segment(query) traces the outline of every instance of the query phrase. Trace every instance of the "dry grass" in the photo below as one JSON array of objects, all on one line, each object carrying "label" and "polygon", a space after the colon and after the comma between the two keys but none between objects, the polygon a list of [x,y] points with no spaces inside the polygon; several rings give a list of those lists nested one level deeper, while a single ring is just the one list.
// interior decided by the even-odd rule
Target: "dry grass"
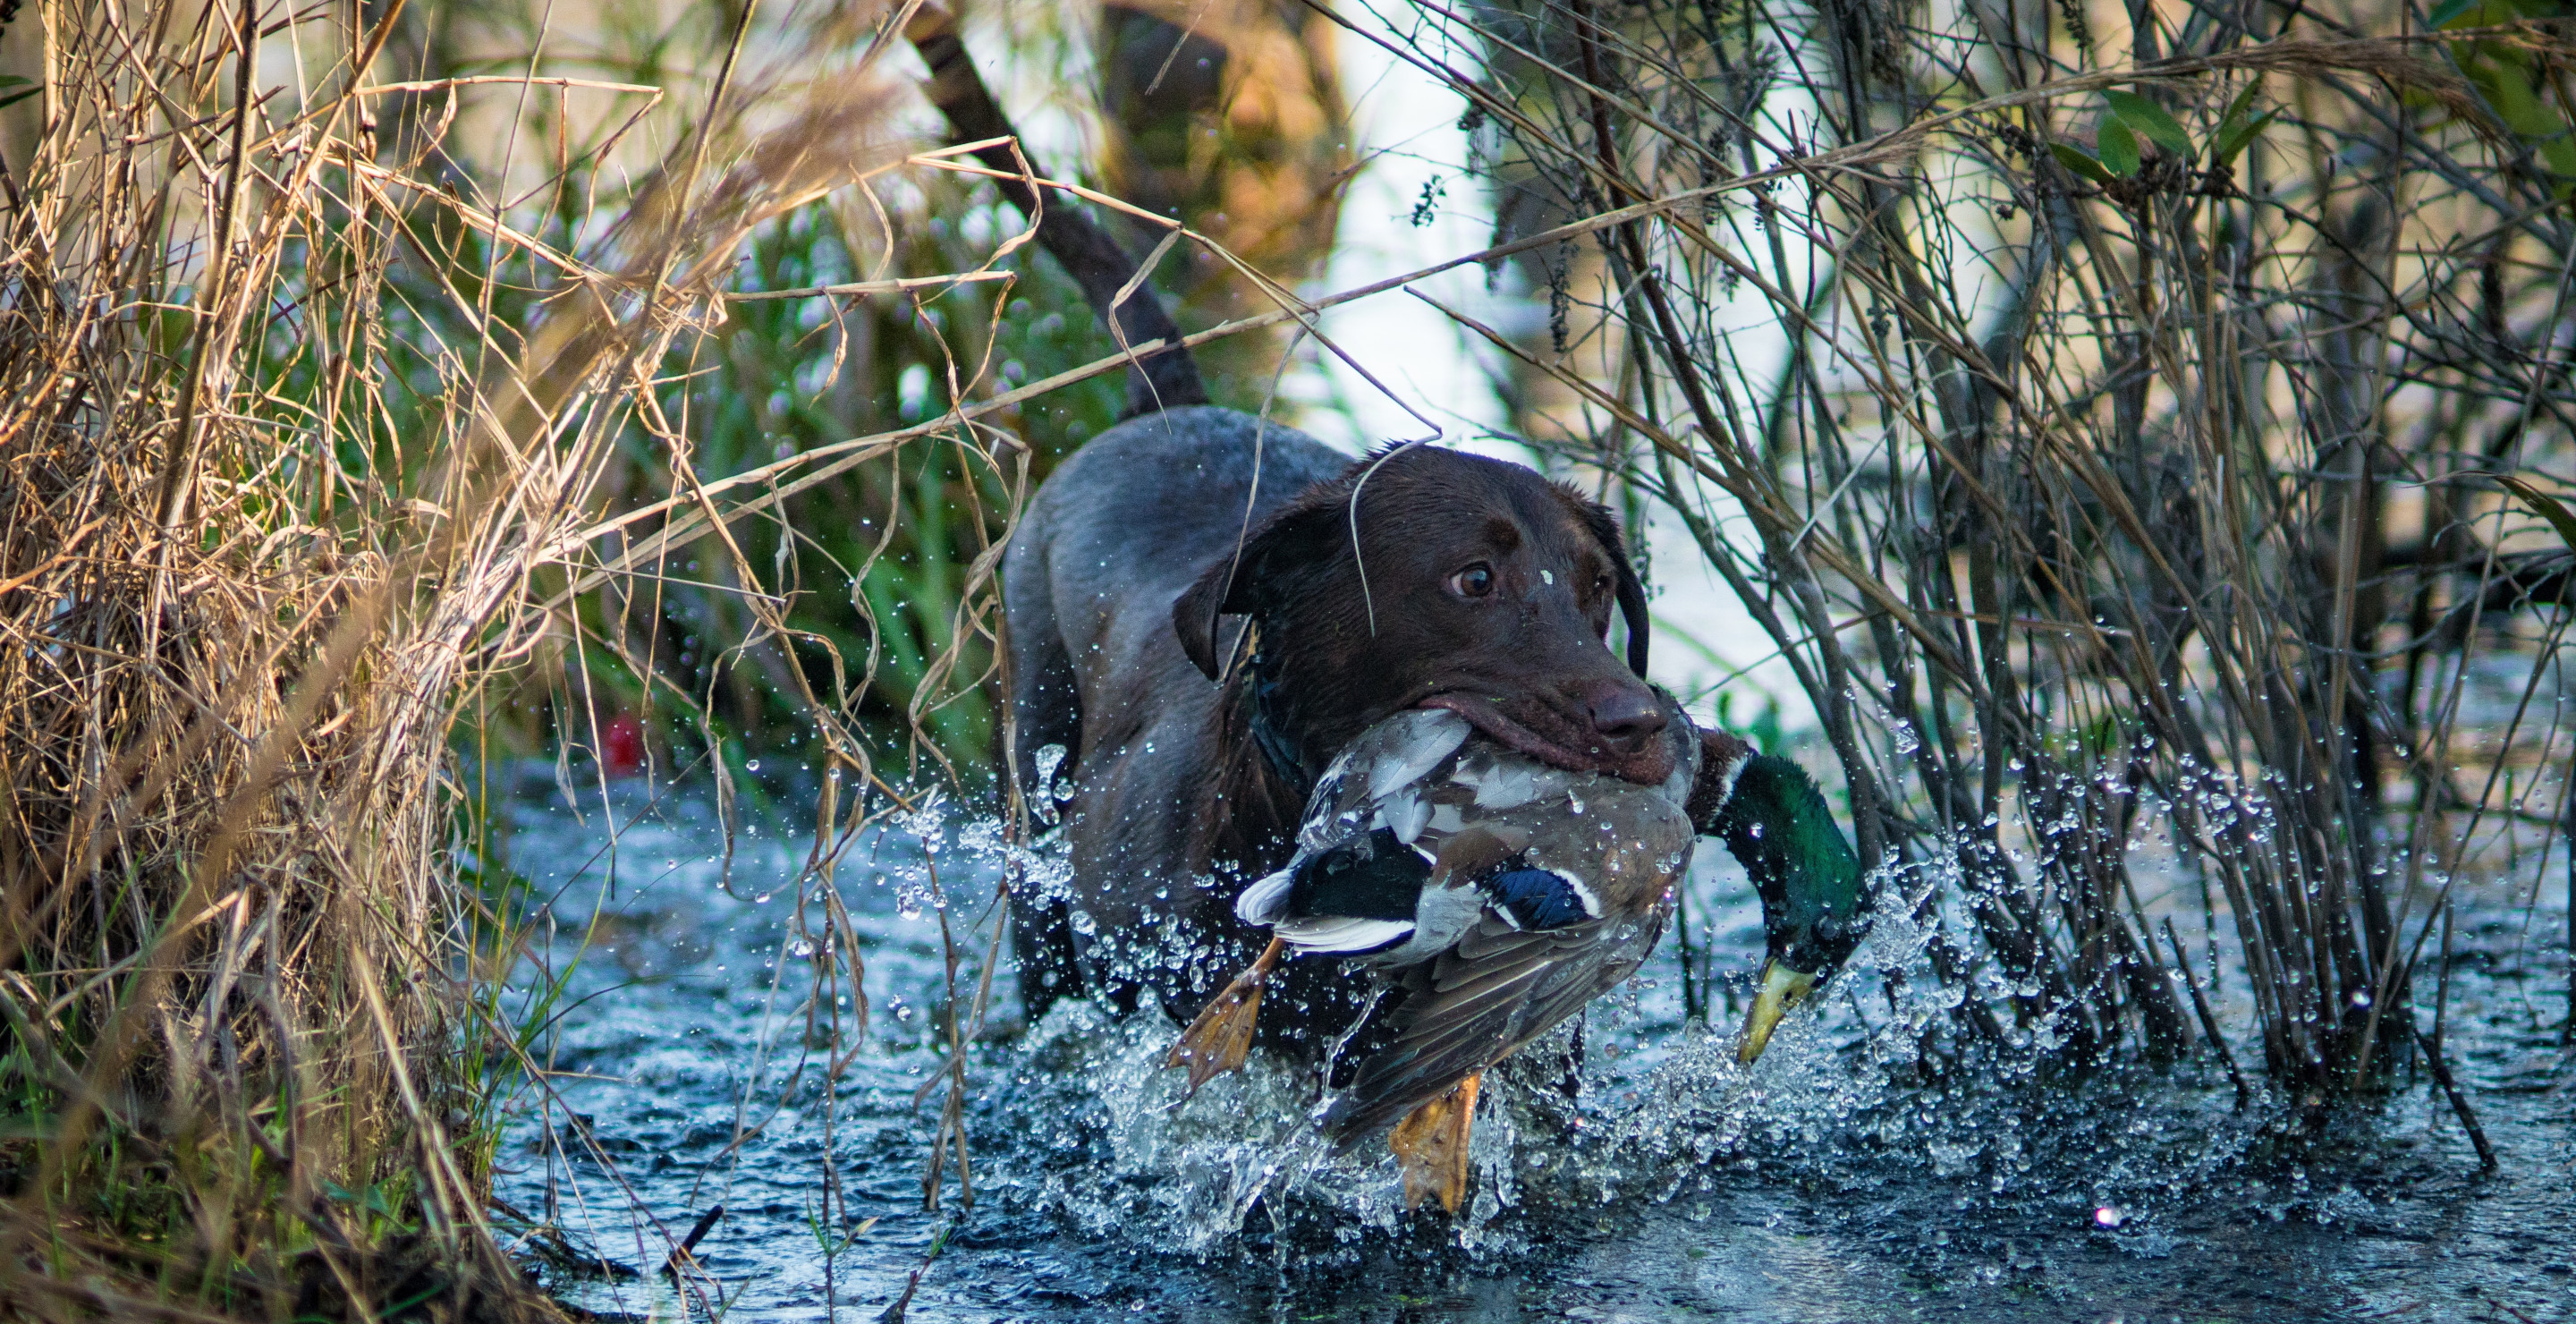
[{"label": "dry grass", "polygon": [[[357,103],[339,95],[243,117],[225,94],[256,56],[220,14],[207,27],[157,34],[159,52],[128,60],[102,29],[60,44],[43,139],[11,185],[0,433],[8,651],[0,661],[9,819],[0,828],[0,973],[17,1178],[1,1232],[0,1272],[35,1290],[80,1264],[120,1291],[232,1309],[293,1289],[289,1257],[306,1248],[354,1287],[383,1209],[450,1244],[477,1220],[476,1183],[450,1132],[470,1081],[456,1069],[457,1000],[449,981],[469,919],[445,876],[452,806],[440,795],[445,716],[482,628],[506,562],[460,554],[449,529],[492,522],[469,494],[345,493],[334,450],[369,433],[358,346],[385,260],[354,245],[328,273],[286,269],[322,234],[367,235],[368,183],[336,167]],[[304,337],[325,384],[281,399],[266,349]],[[31,1313],[59,1316],[106,1304],[69,1291],[12,1294]]]},{"label": "dry grass", "polygon": [[[1005,427],[1027,401],[1125,367],[1114,354],[1014,387],[995,355],[1026,235],[1002,228],[962,271],[901,233],[978,173],[948,151],[905,155],[887,9],[794,10],[685,53],[658,47],[655,83],[556,73],[539,56],[565,40],[538,24],[517,72],[386,70],[449,17],[243,4],[199,10],[54,5],[35,134],[11,148],[0,250],[0,706],[0,777],[0,1316],[541,1316],[486,1222],[503,1084],[546,1085],[527,1057],[551,1010],[498,1001],[540,910],[490,853],[459,745],[482,749],[530,694],[554,713],[550,741],[604,749],[589,679],[620,667],[646,708],[683,713],[727,809],[741,740],[716,714],[717,686],[735,664],[757,658],[812,736],[817,844],[793,890],[821,1007],[859,986],[863,952],[832,886],[838,861],[880,816],[919,807],[914,780],[959,782],[956,712],[993,679],[998,551],[1032,479],[1033,450]],[[943,409],[906,426],[709,461],[692,389],[710,356],[740,356],[727,324],[791,300],[821,321],[771,318],[759,334],[834,346],[821,391],[834,393],[861,302],[900,301],[941,357]],[[959,477],[952,532],[899,529],[827,545],[790,525],[788,503],[872,468],[902,483],[939,465]],[[827,207],[862,278],[814,288],[738,288],[737,254],[796,228]],[[999,929],[951,934],[951,1041],[977,1032]],[[880,777],[883,723],[865,713],[892,639],[933,641],[901,657],[905,774]],[[677,663],[664,649],[674,590],[720,609],[725,666]],[[845,575],[859,653],[795,615],[807,557]],[[960,1057],[925,1194],[953,1179],[970,1200]],[[904,545],[920,552],[911,621],[876,570]],[[948,515],[949,498],[925,476],[922,509]]]},{"label": "dry grass", "polygon": [[[571,209],[555,228],[436,174],[439,108],[461,83],[378,90],[370,67],[400,18],[397,4],[373,27],[254,1],[195,13],[56,6],[40,138],[10,166],[0,267],[0,780],[0,1312],[52,1319],[128,1313],[359,1317],[413,1310],[453,1318],[533,1310],[485,1227],[491,1082],[513,1068],[518,1032],[488,1000],[488,981],[517,957],[519,900],[479,866],[474,799],[456,782],[450,732],[534,651],[581,628],[569,581],[632,581],[591,551],[696,519],[666,550],[721,534],[761,493],[710,494],[675,452],[668,498],[602,521],[594,488],[622,438],[659,436],[655,374],[672,340],[722,314],[717,287],[743,238],[796,206],[899,165],[865,12],[804,31],[793,69],[716,51],[673,146],[625,194]],[[426,109],[404,123],[402,158],[379,142],[379,108]],[[581,148],[593,164],[624,146],[627,117]],[[579,90],[652,108],[657,93],[593,86]],[[834,745],[865,776],[866,753],[844,739]],[[812,50],[857,53],[826,68]]]}]

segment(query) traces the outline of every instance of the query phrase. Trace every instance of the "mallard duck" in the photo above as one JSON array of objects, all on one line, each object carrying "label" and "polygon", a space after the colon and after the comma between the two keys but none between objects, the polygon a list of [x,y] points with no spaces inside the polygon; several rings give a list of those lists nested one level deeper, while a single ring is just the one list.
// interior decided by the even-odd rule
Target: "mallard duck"
[{"label": "mallard duck", "polygon": [[1740,1062],[1750,1065],[1761,1055],[1786,1013],[1807,999],[1850,957],[1869,930],[1868,898],[1859,861],[1835,823],[1821,793],[1803,769],[1783,757],[1751,755],[1748,749],[1722,784],[1724,794],[1715,806],[1692,806],[1704,832],[1719,837],[1748,872],[1764,911],[1767,952],[1755,998],[1748,1011],[1738,1051]]},{"label": "mallard duck", "polygon": [[[1391,1122],[1409,1207],[1435,1195],[1453,1212],[1465,1190],[1468,1131],[1483,1072],[1629,977],[1658,941],[1697,828],[1720,837],[1747,868],[1765,910],[1767,957],[1738,1053],[1747,1064],[1759,1057],[1782,1019],[1845,961],[1868,929],[1860,868],[1810,777],[1789,759],[1756,755],[1734,738],[1672,723],[1681,754],[1671,780],[1653,787],[1547,765],[1493,743],[1447,710],[1407,710],[1354,739],[1319,778],[1290,863],[1239,893],[1237,916],[1274,935],[1261,957],[1202,1010],[1173,1051],[1169,1064],[1189,1068],[1191,1090],[1246,1060],[1264,983],[1286,957],[1338,959],[1381,978],[1382,1001],[1347,1040],[1358,1061],[1339,1065],[1347,1084],[1322,1117],[1324,1131],[1345,1149]],[[1699,775],[1701,758],[1721,761],[1714,778]]]},{"label": "mallard duck", "polygon": [[1235,905],[1241,920],[1272,931],[1271,948],[1186,1031],[1172,1061],[1191,1068],[1193,1087],[1245,1060],[1262,985],[1281,958],[1333,958],[1381,977],[1383,997],[1352,1037],[1348,1084],[1321,1119],[1326,1134],[1346,1147],[1395,1121],[1391,1144],[1403,1162],[1408,1205],[1435,1193],[1453,1211],[1465,1184],[1468,1128],[1481,1073],[1627,978],[1652,950],[1670,913],[1674,882],[1688,865],[1694,831],[1684,806],[1696,772],[1698,742],[1675,711],[1676,772],[1654,787],[1546,765],[1486,739],[1454,711],[1423,709],[1402,712],[1365,731],[1331,763],[1318,783],[1289,865],[1245,887]]}]

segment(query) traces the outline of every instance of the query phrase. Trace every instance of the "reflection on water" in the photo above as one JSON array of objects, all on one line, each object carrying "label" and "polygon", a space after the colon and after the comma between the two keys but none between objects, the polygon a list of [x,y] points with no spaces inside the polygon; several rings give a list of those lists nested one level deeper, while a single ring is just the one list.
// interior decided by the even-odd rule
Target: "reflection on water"
[{"label": "reflection on water", "polygon": [[[1189,1101],[1159,1063],[1173,1030],[1159,1015],[1117,1020],[1075,1003],[1026,1028],[998,982],[990,1041],[970,1048],[973,1209],[960,1208],[952,1164],[942,1210],[922,1211],[923,1175],[942,1100],[942,927],[918,842],[898,832],[862,845],[840,868],[839,892],[865,942],[866,1041],[813,1014],[813,956],[788,920],[807,842],[765,831],[738,839],[725,889],[722,837],[702,802],[626,788],[575,813],[550,791],[517,800],[510,863],[551,897],[552,931],[521,983],[562,975],[553,1033],[539,1043],[552,1097],[531,1088],[503,1156],[502,1202],[564,1228],[577,1251],[650,1271],[712,1206],[725,1210],[694,1251],[709,1276],[682,1302],[659,1276],[605,1280],[547,1267],[551,1284],[593,1310],[671,1317],[714,1298],[740,1320],[876,1319],[919,1271],[912,1320],[2239,1320],[2576,1318],[2571,1076],[2553,1031],[2534,1029],[2519,980],[2562,968],[2513,917],[2466,932],[2449,1033],[2506,1170],[2483,1180],[2456,1124],[2418,1091],[2313,1143],[2285,1145],[2270,1111],[2238,1116],[2224,1082],[2198,1068],[2110,1075],[2074,1095],[2033,1084],[1910,1084],[1914,1037],[1946,1008],[1905,925],[1884,922],[1822,1015],[1799,1017],[1754,1071],[1737,1068],[1725,1042],[1681,1025],[1669,959],[1589,1014],[1583,1094],[1568,1104],[1537,1047],[1490,1086],[1474,1139],[1475,1197],[1457,1220],[1404,1215],[1382,1146],[1329,1160],[1303,1131],[1314,1087],[1285,1069],[1223,1078]],[[970,988],[995,867],[973,825],[946,830],[937,866]],[[1693,904],[1714,921],[1719,969],[1747,970],[1760,952],[1758,911],[1709,858]],[[820,1085],[833,1058],[847,1061],[829,1100]]]}]

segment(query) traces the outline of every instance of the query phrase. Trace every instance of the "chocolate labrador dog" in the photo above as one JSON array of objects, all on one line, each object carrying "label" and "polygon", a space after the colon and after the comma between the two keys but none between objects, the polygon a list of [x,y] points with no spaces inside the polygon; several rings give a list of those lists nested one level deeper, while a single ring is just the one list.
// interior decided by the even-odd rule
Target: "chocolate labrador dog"
[{"label": "chocolate labrador dog", "polygon": [[[1675,771],[1659,697],[1604,644],[1614,610],[1626,610],[1632,664],[1644,662],[1644,600],[1615,523],[1604,509],[1520,466],[1424,447],[1350,461],[1303,434],[1227,410],[1197,405],[1151,413],[1106,432],[1058,469],[1033,501],[1005,557],[1006,628],[1021,741],[1069,749],[1072,898],[1093,930],[1080,944],[1062,915],[1024,913],[1023,971],[1035,973],[1034,1010],[1074,972],[1126,1003],[1141,984],[1185,1017],[1261,947],[1232,911],[1240,882],[1283,864],[1315,777],[1352,736],[1408,707],[1450,707],[1500,742],[1552,763],[1656,784]],[[1281,997],[1291,1007],[1312,998],[1292,976]]]},{"label": "chocolate labrador dog", "polygon": [[[1260,948],[1231,904],[1243,882],[1284,864],[1313,781],[1346,741],[1406,707],[1449,707],[1499,742],[1553,764],[1657,784],[1675,772],[1666,705],[1642,678],[1648,643],[1645,598],[1614,517],[1600,505],[1519,465],[1428,447],[1396,447],[1353,462],[1299,431],[1211,405],[1177,330],[1118,246],[1065,201],[1043,201],[1017,178],[1001,184],[1132,354],[1127,418],[1059,466],[1033,499],[1004,559],[1005,635],[1021,782],[1038,798],[1041,748],[1068,751],[1048,772],[1065,788],[1071,882],[1066,894],[1013,898],[1024,1002],[1032,1020],[1069,992],[1104,996],[1128,1008],[1149,988],[1175,1018],[1186,1019]],[[925,7],[908,32],[934,71],[932,94],[960,143],[1012,136],[942,14]],[[1349,1022],[1340,978],[1292,965],[1262,1016],[1265,1034],[1315,1042]],[[1707,732],[1693,818],[1712,824],[1749,752],[1728,735]],[[1614,614],[1625,618],[1625,659],[1607,645]],[[981,154],[998,171],[1019,169],[1005,146]]]}]

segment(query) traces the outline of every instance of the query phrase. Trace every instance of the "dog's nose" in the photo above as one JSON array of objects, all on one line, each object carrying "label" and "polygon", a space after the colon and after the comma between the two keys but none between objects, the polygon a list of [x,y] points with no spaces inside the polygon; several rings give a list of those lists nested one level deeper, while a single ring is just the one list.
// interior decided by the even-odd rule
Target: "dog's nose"
[{"label": "dog's nose", "polygon": [[1594,732],[1613,746],[1634,749],[1664,730],[1668,723],[1667,716],[1652,694],[1639,688],[1620,685],[1596,692],[1587,703],[1587,714]]}]

